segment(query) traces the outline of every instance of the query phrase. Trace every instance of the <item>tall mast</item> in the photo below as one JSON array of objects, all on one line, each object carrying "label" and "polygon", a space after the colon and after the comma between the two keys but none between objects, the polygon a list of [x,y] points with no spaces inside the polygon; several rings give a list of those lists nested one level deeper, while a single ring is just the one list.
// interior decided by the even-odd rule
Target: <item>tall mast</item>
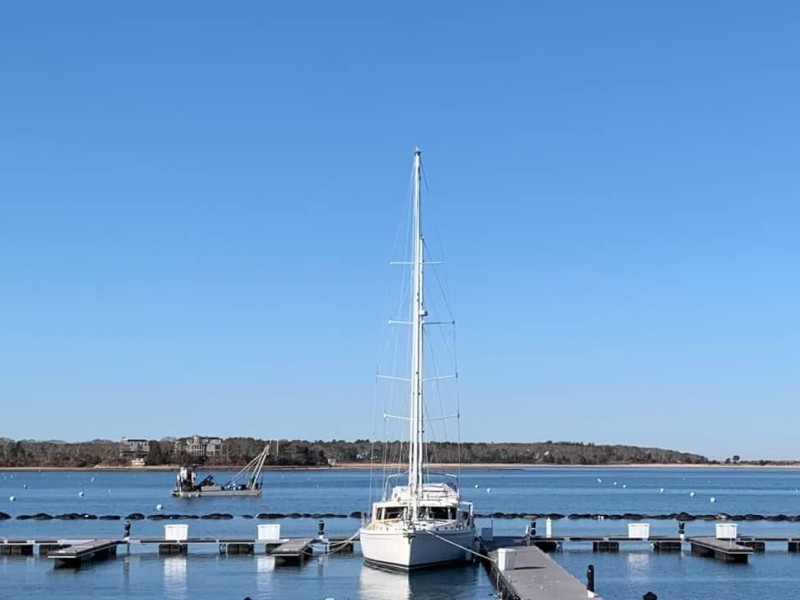
[{"label": "tall mast", "polygon": [[414,226],[413,249],[412,321],[413,333],[412,338],[410,422],[409,483],[415,514],[417,501],[421,498],[423,474],[423,333],[424,319],[427,315],[423,301],[423,239],[421,223],[421,151],[416,147],[414,155],[414,193],[413,212]]}]

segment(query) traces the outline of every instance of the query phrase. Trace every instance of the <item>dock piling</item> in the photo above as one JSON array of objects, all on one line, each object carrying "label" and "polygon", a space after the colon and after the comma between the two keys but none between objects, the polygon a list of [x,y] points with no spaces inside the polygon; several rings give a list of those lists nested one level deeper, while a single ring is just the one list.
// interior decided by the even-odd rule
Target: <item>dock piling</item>
[{"label": "dock piling", "polygon": [[244,543],[229,543],[227,546],[227,551],[228,555],[249,555],[254,553],[254,544]]},{"label": "dock piling", "polygon": [[182,555],[188,553],[188,544],[178,543],[160,543],[158,546],[159,555]]},{"label": "dock piling", "polygon": [[602,540],[593,542],[593,552],[604,552],[615,553],[619,552],[619,542],[617,541]]},{"label": "dock piling", "polygon": [[653,550],[658,553],[677,552],[681,552],[682,548],[682,545],[680,541],[661,540],[653,542]]},{"label": "dock piling", "polygon": [[33,544],[25,543],[6,543],[1,545],[0,546],[0,555],[9,556],[33,556]]}]

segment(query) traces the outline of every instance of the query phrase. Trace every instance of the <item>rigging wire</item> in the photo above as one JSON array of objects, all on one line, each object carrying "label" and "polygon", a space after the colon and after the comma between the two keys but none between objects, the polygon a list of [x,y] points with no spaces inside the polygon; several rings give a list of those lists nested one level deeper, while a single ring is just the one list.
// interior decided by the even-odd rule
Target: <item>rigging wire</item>
[{"label": "rigging wire", "polygon": [[[400,275],[400,284],[391,314],[396,315],[402,320],[403,315],[407,312],[406,320],[410,317],[411,305],[406,306],[412,280],[408,269],[409,258],[408,254],[411,244],[413,221],[413,195],[414,171],[413,166],[407,185],[407,200],[404,219],[399,219],[396,231],[392,254],[400,256],[399,262],[402,267]],[[387,366],[392,374],[399,372],[405,365],[400,352],[403,346],[401,328],[390,327],[389,334],[382,337],[384,342],[379,351],[379,365]],[[382,469],[384,482],[392,470],[402,469],[403,445],[389,444],[389,421],[384,417],[382,421]],[[384,412],[397,413],[395,405],[398,401],[396,390],[397,386],[389,388],[389,396],[382,401]],[[374,460],[377,431],[373,430],[370,459],[371,463],[370,502],[372,499]],[[379,398],[378,377],[376,378],[373,406],[374,424],[377,424]],[[388,305],[389,289],[387,284],[384,305]],[[379,367],[376,371],[376,375],[380,374]],[[398,465],[393,469],[392,464]],[[409,337],[408,332],[405,337]]]},{"label": "rigging wire", "polygon": [[[425,308],[447,317],[453,326],[443,327],[426,327],[422,342],[426,349],[426,358],[432,373],[440,373],[443,367],[439,359],[445,358],[447,370],[452,366],[455,383],[456,457],[459,477],[461,455],[460,398],[455,347],[455,323],[447,291],[447,281],[442,278],[438,269],[429,267],[426,271],[432,278],[426,277]],[[390,442],[390,427],[388,415],[399,415],[409,413],[408,398],[410,386],[391,382],[385,397],[379,392],[380,377],[376,377],[373,410],[376,426],[380,402],[384,405],[382,454],[384,487],[390,473],[406,471],[408,456],[408,442],[403,442],[407,435],[398,435]],[[413,322],[413,300],[412,296],[413,277],[412,258],[408,253],[413,247],[415,166],[411,168],[407,191],[408,202],[404,229],[401,221],[396,230],[393,254],[397,252],[401,257],[401,279],[394,314],[407,317],[397,321]],[[411,328],[390,326],[388,335],[384,337],[385,343],[381,345],[379,365],[375,376],[384,374],[380,371],[385,367],[390,367],[386,374],[395,376],[410,369]],[[427,459],[444,453],[444,448],[431,447],[429,441],[447,441],[449,437],[447,419],[442,419],[440,427],[437,420],[431,418],[431,407],[436,403],[441,414],[445,414],[444,400],[446,383],[438,381],[423,383],[423,392],[436,402],[424,404],[424,422],[426,433],[422,451]],[[374,429],[370,450],[370,502],[373,498],[373,475],[377,474],[373,462],[377,441]],[[433,263],[427,241],[423,236],[423,262]],[[426,194],[431,191],[425,168],[421,165],[420,173]],[[444,256],[440,236],[433,235],[438,241],[439,255]],[[404,251],[398,252],[398,246],[402,237]],[[436,291],[432,294],[426,293],[431,287]],[[444,349],[442,358],[436,354]],[[436,230],[435,222],[431,222],[432,227]],[[390,296],[387,289],[386,300]]]}]

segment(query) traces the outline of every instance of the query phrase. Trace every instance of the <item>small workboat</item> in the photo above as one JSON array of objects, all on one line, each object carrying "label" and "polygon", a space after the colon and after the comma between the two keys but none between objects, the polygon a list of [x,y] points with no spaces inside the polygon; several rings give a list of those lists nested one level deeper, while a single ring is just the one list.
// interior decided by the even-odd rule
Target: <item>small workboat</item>
[{"label": "small workboat", "polygon": [[191,498],[211,496],[241,496],[260,497],[262,493],[262,486],[261,473],[266,459],[270,452],[270,444],[267,444],[262,452],[257,456],[225,484],[221,485],[214,481],[213,475],[208,475],[197,484],[197,471],[191,467],[182,467],[176,477],[176,485],[172,492],[172,497]]}]

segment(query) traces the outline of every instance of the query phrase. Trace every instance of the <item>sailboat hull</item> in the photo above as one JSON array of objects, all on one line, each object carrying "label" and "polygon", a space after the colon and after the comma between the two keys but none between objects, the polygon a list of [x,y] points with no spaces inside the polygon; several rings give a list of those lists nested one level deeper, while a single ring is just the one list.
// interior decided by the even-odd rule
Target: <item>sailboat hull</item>
[{"label": "sailboat hull", "polygon": [[367,564],[378,567],[404,571],[418,570],[468,562],[472,559],[471,549],[474,541],[474,529],[442,530],[418,530],[413,532],[406,530],[376,530],[362,529],[360,535],[362,553]]}]

